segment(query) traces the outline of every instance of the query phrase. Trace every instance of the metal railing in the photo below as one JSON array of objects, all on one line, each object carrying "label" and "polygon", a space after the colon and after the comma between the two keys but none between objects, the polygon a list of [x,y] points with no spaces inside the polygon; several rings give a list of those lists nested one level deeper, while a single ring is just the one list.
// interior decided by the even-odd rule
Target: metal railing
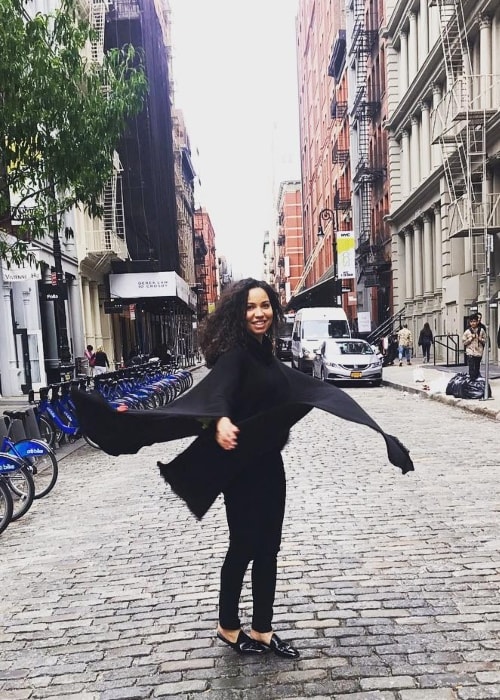
[{"label": "metal railing", "polygon": [[[433,363],[436,364],[436,346],[438,346],[445,349],[445,366],[450,367],[465,365],[465,354],[461,342],[460,336],[457,334],[443,334],[434,336],[434,353]],[[461,353],[464,353],[463,359],[460,358]]]},{"label": "metal railing", "polygon": [[403,307],[398,311],[394,315],[387,319],[369,334],[366,339],[370,343],[375,343],[383,337],[390,333],[394,332],[396,325],[398,330],[402,325],[402,321],[406,307]]}]

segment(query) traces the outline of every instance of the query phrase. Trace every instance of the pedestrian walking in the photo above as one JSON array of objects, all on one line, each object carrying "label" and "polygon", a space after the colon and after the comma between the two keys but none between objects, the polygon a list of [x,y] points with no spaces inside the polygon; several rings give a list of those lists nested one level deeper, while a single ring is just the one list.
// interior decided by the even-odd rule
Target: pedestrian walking
[{"label": "pedestrian walking", "polygon": [[93,376],[93,369],[95,365],[95,355],[92,344],[88,344],[84,352],[84,356],[86,357],[88,364],[88,368],[87,372],[88,376]]},{"label": "pedestrian walking", "polygon": [[408,328],[407,324],[404,324],[402,328],[398,332],[398,346],[399,366],[402,366],[403,362],[403,359],[406,359],[407,364],[410,365],[411,363],[411,358],[413,341],[411,332]]},{"label": "pedestrian walking", "polygon": [[[191,435],[199,437],[169,464],[159,464],[162,477],[200,520],[219,495],[223,493],[229,533],[229,547],[221,570],[217,638],[240,654],[257,655],[269,652],[288,659],[297,659],[299,650],[277,634],[272,624],[277,572],[277,556],[280,548],[285,507],[286,480],[281,452],[288,439],[290,428],[314,407],[377,430],[385,440],[389,459],[405,473],[414,469],[408,450],[394,437],[383,432],[374,420],[347,394],[340,389],[293,370],[274,356],[274,341],[283,316],[277,293],[265,282],[247,278],[225,288],[214,312],[206,317],[198,337],[210,373],[186,394],[167,406],[149,411],[114,411],[97,393],[89,394],[76,390],[72,393],[84,433],[110,454],[135,453],[143,446]],[[239,604],[245,573],[252,562],[253,613],[249,633],[243,630],[239,614]]]},{"label": "pedestrian walking", "polygon": [[420,332],[418,341],[418,345],[422,348],[423,358],[423,363],[430,363],[430,351],[434,341],[433,335],[432,331],[428,322],[425,322]]},{"label": "pedestrian walking", "polygon": [[110,365],[108,358],[102,346],[99,346],[95,354],[94,375],[95,376],[106,373],[109,369]]},{"label": "pedestrian walking", "polygon": [[465,349],[466,356],[469,369],[469,376],[470,380],[475,381],[480,375],[480,365],[486,341],[486,332],[481,328],[479,328],[479,318],[477,314],[472,314],[469,318],[469,325],[464,333],[462,338]]}]

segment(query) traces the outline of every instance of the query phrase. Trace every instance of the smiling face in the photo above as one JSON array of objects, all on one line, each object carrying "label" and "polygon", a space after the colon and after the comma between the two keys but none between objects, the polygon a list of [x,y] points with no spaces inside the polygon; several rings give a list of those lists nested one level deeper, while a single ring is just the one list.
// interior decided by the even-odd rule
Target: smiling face
[{"label": "smiling face", "polygon": [[267,293],[262,289],[257,287],[249,290],[247,299],[246,320],[247,331],[261,342],[264,335],[270,329],[273,319],[273,309]]}]

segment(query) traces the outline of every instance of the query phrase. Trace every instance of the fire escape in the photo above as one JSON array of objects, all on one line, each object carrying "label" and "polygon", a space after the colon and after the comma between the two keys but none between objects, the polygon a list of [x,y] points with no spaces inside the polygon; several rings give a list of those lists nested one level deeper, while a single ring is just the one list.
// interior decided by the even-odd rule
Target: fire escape
[{"label": "fire escape", "polygon": [[489,257],[493,250],[493,234],[500,232],[500,193],[491,193],[487,175],[488,156],[486,143],[488,122],[499,112],[494,106],[494,90],[498,89],[499,76],[483,73],[476,75],[472,74],[468,39],[462,4],[456,0],[436,0],[440,18],[440,33],[446,71],[447,90],[441,102],[432,114],[433,142],[440,145],[443,164],[449,196],[448,225],[450,238],[468,237],[470,242],[471,268],[479,280],[490,280]]},{"label": "fire escape", "polygon": [[370,148],[371,122],[380,110],[380,98],[378,86],[372,88],[369,95],[367,83],[367,64],[378,37],[378,31],[365,27],[365,0],[354,0],[353,5],[354,23],[350,51],[350,55],[355,57],[356,75],[356,90],[351,111],[351,122],[353,131],[357,136],[357,159],[354,164],[353,187],[359,203],[358,212],[359,218],[357,236],[356,259],[358,270],[358,283],[362,282],[365,287],[378,286],[380,273],[386,270],[388,265],[383,253],[383,245],[375,241],[372,229],[372,195],[374,183],[381,180],[384,174],[380,163],[375,163]]},{"label": "fire escape", "polygon": [[[441,41],[446,72],[447,93],[432,115],[433,142],[440,145],[449,198],[448,213],[448,230],[450,238],[468,238],[471,270],[477,281],[477,296],[482,296],[486,303],[485,321],[488,328],[491,323],[491,272],[495,234],[500,233],[500,192],[491,192],[491,182],[488,175],[487,129],[490,122],[498,119],[498,102],[494,99],[499,86],[499,75],[493,76],[487,45],[480,46],[479,74],[473,74],[466,22],[462,4],[459,0],[435,0],[439,11]],[[485,360],[485,399],[487,395],[489,371],[489,349],[487,340],[484,354]],[[489,19],[480,17],[480,23]],[[482,45],[483,36],[480,30],[480,39]]]},{"label": "fire escape", "polygon": [[199,321],[208,314],[208,276],[207,260],[208,250],[203,233],[203,229],[195,226],[194,235],[194,255],[195,271],[197,284],[196,288],[197,294],[197,314]]},{"label": "fire escape", "polygon": [[[102,196],[102,203],[103,211],[101,220],[94,220],[92,229],[86,232],[86,258],[93,265],[94,269],[102,269],[108,271],[110,259],[118,257],[124,260],[128,255],[125,234],[125,222],[122,187],[122,167],[117,151],[113,155],[113,173],[105,187]],[[104,57],[104,43],[105,19],[109,4],[108,0],[92,0],[89,5],[90,9],[89,20],[95,33],[90,48],[91,59],[93,63],[102,64]],[[105,85],[103,89],[106,94],[109,87]]]}]

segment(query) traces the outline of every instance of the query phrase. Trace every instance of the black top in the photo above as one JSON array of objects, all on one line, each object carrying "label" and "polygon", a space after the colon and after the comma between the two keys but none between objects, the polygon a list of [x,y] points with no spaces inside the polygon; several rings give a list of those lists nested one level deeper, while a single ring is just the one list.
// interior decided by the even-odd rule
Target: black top
[{"label": "black top", "polygon": [[103,351],[97,351],[95,354],[95,366],[105,367],[109,367],[109,362],[106,353]]},{"label": "black top", "polygon": [[[237,347],[222,355],[208,375],[188,392],[167,406],[151,410],[132,410],[117,412],[96,392],[86,393],[74,389],[72,393],[83,432],[109,454],[135,453],[144,446],[195,435],[197,439],[167,465],[161,465],[162,474],[176,493],[183,498],[196,517],[201,518],[239,469],[247,467],[264,452],[284,445],[291,427],[315,406],[340,417],[369,427],[380,433],[385,440],[389,459],[405,473],[414,469],[407,449],[394,437],[385,433],[354,399],[338,388],[291,369],[273,356],[271,344],[266,338],[262,344],[249,337],[247,347]],[[227,415],[240,429],[237,449],[224,451],[214,439],[216,419]]]}]

